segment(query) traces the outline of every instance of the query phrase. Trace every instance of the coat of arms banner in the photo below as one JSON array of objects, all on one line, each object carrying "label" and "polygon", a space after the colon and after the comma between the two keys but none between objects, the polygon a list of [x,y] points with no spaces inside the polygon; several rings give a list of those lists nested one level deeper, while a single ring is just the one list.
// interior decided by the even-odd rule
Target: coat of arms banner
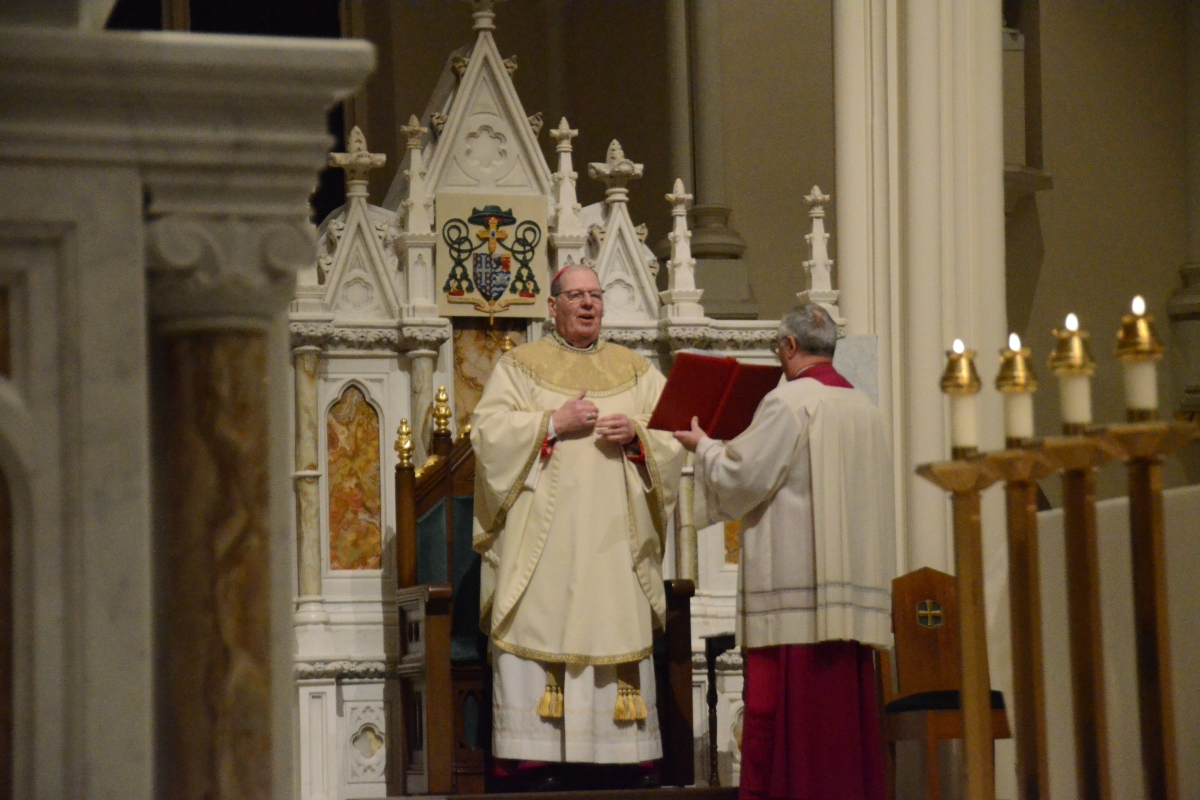
[{"label": "coat of arms banner", "polygon": [[436,228],[438,235],[436,258],[439,315],[449,316],[545,318],[547,312],[545,302],[549,289],[546,225],[548,213],[548,199],[540,196],[496,196],[450,193],[439,193],[436,199]]}]

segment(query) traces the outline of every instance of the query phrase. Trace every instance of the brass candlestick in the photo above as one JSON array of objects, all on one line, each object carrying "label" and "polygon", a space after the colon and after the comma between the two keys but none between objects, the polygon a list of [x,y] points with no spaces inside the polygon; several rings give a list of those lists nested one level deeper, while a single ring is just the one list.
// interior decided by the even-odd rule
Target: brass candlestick
[{"label": "brass candlestick", "polygon": [[1049,800],[1049,782],[1044,677],[1037,509],[1037,480],[1057,472],[1057,465],[1042,450],[1015,448],[1010,445],[1010,449],[988,454],[985,459],[989,466],[1006,481],[1006,492],[1013,685],[1012,705],[1015,722],[1017,784],[1019,800]]},{"label": "brass candlestick", "polygon": [[1146,796],[1151,800],[1176,800],[1180,797],[1174,723],[1168,604],[1167,597],[1162,484],[1162,457],[1197,436],[1197,427],[1187,423],[1145,423],[1110,426],[1103,435],[1119,446],[1125,457],[1129,482],[1129,506],[1142,759]]},{"label": "brass candlestick", "polygon": [[917,473],[939,487],[952,493],[955,563],[962,655],[961,659],[963,730],[967,795],[970,800],[993,800],[995,771],[990,701],[990,673],[987,651],[981,530],[980,492],[995,482],[999,477],[985,458],[925,464],[917,468]]},{"label": "brass candlestick", "polygon": [[1095,501],[1095,473],[1097,468],[1120,456],[1120,452],[1106,439],[1096,436],[1051,437],[1042,442],[1043,449],[1062,468],[1064,535],[1066,547],[1068,616],[1077,776],[1080,797],[1099,800],[1112,798],[1108,759],[1106,703],[1100,606],[1099,555]]},{"label": "brass candlestick", "polygon": [[1049,359],[1049,368],[1059,378],[1064,434],[1075,435],[1085,433],[1092,421],[1090,390],[1090,379],[1096,367],[1088,343],[1089,335],[1086,331],[1080,330],[1077,315],[1069,314],[1062,330],[1055,329],[1053,333],[1059,340]]}]

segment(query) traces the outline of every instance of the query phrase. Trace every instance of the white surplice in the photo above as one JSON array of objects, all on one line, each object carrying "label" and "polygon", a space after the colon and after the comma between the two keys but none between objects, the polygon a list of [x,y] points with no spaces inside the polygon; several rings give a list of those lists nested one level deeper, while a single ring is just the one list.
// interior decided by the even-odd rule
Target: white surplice
[{"label": "white surplice", "polygon": [[696,470],[697,501],[708,520],[742,520],[737,623],[740,642],[747,647],[806,644],[830,640],[853,640],[867,645],[888,646],[891,641],[891,582],[895,574],[895,532],[891,459],[881,416],[866,396],[856,390],[826,385],[814,379],[802,377],[782,384],[763,399],[748,430],[727,444],[704,438],[697,449]]}]

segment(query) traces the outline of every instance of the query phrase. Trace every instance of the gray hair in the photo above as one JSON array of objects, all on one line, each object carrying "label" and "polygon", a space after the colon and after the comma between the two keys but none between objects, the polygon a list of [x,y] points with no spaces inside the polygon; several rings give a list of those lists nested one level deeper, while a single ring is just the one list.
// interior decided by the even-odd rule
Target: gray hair
[{"label": "gray hair", "polygon": [[829,313],[822,306],[812,303],[804,303],[792,307],[781,318],[779,329],[779,339],[789,336],[793,337],[800,351],[812,355],[833,358],[837,339],[837,326]]}]

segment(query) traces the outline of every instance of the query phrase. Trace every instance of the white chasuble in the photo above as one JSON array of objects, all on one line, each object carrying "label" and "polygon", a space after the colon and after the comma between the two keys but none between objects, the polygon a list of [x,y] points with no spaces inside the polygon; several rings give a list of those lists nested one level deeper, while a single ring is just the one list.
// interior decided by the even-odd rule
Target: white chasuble
[{"label": "white chasuble", "polygon": [[[667,524],[673,509],[683,452],[670,434],[645,428],[666,380],[645,359],[622,346],[601,342],[592,350],[575,350],[548,337],[508,352],[496,365],[472,417],[471,439],[476,459],[474,548],[483,555],[481,623],[496,652],[495,753],[501,757],[570,760],[643,760],[659,748],[652,686],[639,686],[651,715],[636,723],[613,723],[613,705],[600,714],[609,685],[616,700],[615,671],[602,668],[644,662],[630,674],[649,674],[654,629],[662,629],[666,612],[661,567]],[[551,413],[584,390],[603,416],[621,412],[633,422],[645,463],[632,461],[624,449],[592,433],[559,438],[544,448]],[[545,664],[565,664],[564,718],[539,721],[536,704],[545,681]],[[616,731],[624,731],[625,744],[592,748],[571,731],[585,727],[582,715],[608,731],[593,727],[596,743]],[[528,687],[502,683],[506,677],[534,682]],[[526,663],[519,667],[506,654]]]},{"label": "white chasuble", "polygon": [[895,574],[895,530],[891,458],[880,414],[862,393],[804,377],[783,384],[764,397],[748,430],[727,444],[704,438],[697,449],[696,478],[698,503],[708,519],[742,519],[737,623],[740,642],[748,648],[847,640],[883,647],[891,643],[891,581]]}]

